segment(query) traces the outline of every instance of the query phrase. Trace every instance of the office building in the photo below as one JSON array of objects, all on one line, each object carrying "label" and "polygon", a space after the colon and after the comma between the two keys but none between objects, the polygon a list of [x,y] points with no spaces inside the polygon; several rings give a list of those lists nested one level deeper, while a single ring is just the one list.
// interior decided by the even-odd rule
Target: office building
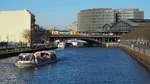
[{"label": "office building", "polygon": [[139,10],[140,9],[116,9],[115,11],[118,15],[119,19],[123,20],[130,19],[144,19],[144,12]]},{"label": "office building", "polygon": [[118,21],[118,20],[133,19],[144,19],[144,12],[139,10],[140,9],[119,9],[103,8],[97,8],[93,9],[81,10],[78,14],[78,18],[77,25],[78,23],[77,31],[80,32],[88,32],[86,33],[95,32],[103,32],[103,26],[106,24],[112,24]]}]

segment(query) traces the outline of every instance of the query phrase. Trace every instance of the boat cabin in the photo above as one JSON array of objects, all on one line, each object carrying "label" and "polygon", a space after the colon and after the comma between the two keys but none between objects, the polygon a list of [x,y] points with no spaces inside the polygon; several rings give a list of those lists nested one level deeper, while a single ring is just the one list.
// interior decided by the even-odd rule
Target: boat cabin
[{"label": "boat cabin", "polygon": [[20,55],[19,53],[18,60],[19,61],[30,61],[32,59],[33,55],[33,53],[21,53]]},{"label": "boat cabin", "polygon": [[40,58],[41,59],[48,58],[52,58],[52,55],[56,54],[55,53],[51,51],[52,52],[44,51],[40,51],[42,52],[38,52],[34,53],[35,58]]}]

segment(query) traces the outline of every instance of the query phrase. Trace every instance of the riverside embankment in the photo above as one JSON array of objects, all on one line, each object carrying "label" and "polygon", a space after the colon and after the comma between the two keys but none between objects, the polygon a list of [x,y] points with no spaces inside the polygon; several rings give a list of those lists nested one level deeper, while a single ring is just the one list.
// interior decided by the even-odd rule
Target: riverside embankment
[{"label": "riverside embankment", "polygon": [[135,59],[140,63],[144,65],[144,66],[150,70],[150,56],[148,56],[139,52],[133,50],[124,46],[120,46],[118,47],[122,49]]},{"label": "riverside embankment", "polygon": [[115,43],[111,44],[107,43],[109,44],[105,44],[105,46],[111,48],[109,47],[114,48],[119,48],[126,52],[127,53],[140,63],[144,65],[146,68],[150,70],[150,55],[149,57],[150,53],[150,50],[148,49],[146,49],[140,46],[136,46],[132,44],[131,45],[122,43],[118,44],[113,44]]},{"label": "riverside embankment", "polygon": [[1,50],[2,53],[0,53],[0,58],[5,58],[9,57],[16,56],[21,53],[30,53],[38,51],[47,50],[57,49],[55,48],[57,47],[47,47],[43,48],[37,48],[39,49],[33,48],[26,48],[20,49],[14,50],[16,49],[12,50],[6,51],[8,50],[6,50],[2,52]]}]

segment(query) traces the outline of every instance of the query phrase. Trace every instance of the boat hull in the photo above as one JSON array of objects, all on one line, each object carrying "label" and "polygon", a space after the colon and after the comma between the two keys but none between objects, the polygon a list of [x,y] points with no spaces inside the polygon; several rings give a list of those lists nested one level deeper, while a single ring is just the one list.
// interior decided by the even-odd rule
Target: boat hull
[{"label": "boat hull", "polygon": [[38,63],[32,62],[27,62],[29,63],[23,62],[16,62],[15,65],[16,66],[19,68],[21,68],[34,67],[44,65],[56,62],[58,60],[45,59],[47,60],[38,60]]},{"label": "boat hull", "polygon": [[16,66],[19,68],[23,68],[30,67],[34,67],[34,63],[28,62],[30,63],[25,62],[21,62],[19,61],[15,63],[15,67]]},{"label": "boat hull", "polygon": [[54,59],[53,60],[51,59],[41,59],[37,61],[39,62],[34,65],[37,66],[44,65],[56,62],[58,60]]},{"label": "boat hull", "polygon": [[41,52],[37,52],[33,54],[29,54],[25,53],[19,55],[18,60],[15,64],[18,68],[20,68],[33,67],[38,66],[52,63],[57,61],[57,58],[55,52],[51,51],[52,52],[47,51],[49,52],[45,51],[39,51]]}]

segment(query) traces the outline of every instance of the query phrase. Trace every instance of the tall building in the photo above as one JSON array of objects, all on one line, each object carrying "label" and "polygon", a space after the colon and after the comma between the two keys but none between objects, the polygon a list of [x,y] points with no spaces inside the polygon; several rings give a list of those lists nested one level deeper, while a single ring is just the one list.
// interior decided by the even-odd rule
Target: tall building
[{"label": "tall building", "polygon": [[77,25],[78,23],[77,31],[82,32],[102,32],[103,30],[103,26],[106,24],[111,24],[117,21],[117,16],[120,19],[144,19],[144,12],[139,10],[140,9],[119,9],[103,8],[97,8],[93,9],[81,10],[78,14],[78,20]]},{"label": "tall building", "polygon": [[22,33],[26,30],[30,30],[32,27],[35,21],[35,17],[34,16],[30,11],[26,10],[19,10],[17,11],[0,11],[0,39],[1,43],[3,41],[7,42],[5,41],[9,42],[7,41],[11,42],[9,41],[14,42],[25,42],[27,41],[23,38],[23,34]]},{"label": "tall building", "polygon": [[140,9],[116,9],[115,11],[118,15],[118,16],[121,20],[132,19],[144,19],[144,12],[139,10]]},{"label": "tall building", "polygon": [[103,25],[114,22],[115,19],[114,18],[115,15],[114,10],[113,10],[110,8],[97,8],[99,9],[95,9],[81,10],[78,14],[78,29],[76,29],[80,32],[95,32],[100,30]]}]

